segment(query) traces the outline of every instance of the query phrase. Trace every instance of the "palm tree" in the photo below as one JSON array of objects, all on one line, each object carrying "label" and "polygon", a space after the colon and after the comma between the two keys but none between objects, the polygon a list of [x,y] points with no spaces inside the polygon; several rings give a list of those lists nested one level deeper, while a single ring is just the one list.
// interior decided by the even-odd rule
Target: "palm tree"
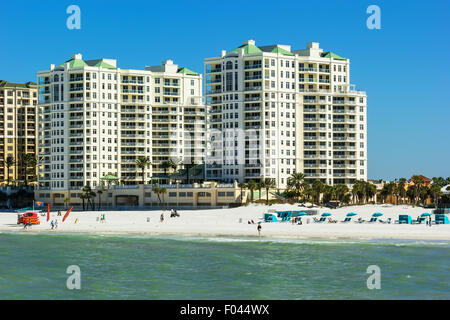
[{"label": "palm tree", "polygon": [[70,198],[68,197],[64,199],[65,208],[67,209],[68,207],[69,202],[70,204]]},{"label": "palm tree", "polygon": [[406,197],[406,191],[405,187],[406,183],[406,179],[404,178],[400,178],[397,187],[398,194],[401,199],[402,199]]},{"label": "palm tree", "polygon": [[187,178],[186,180],[186,184],[189,184],[189,172],[191,168],[195,165],[193,159],[192,157],[190,163],[186,163],[185,166],[186,174]]},{"label": "palm tree", "polygon": [[85,193],[81,193],[80,198],[81,199],[82,199],[83,212],[84,210],[85,212],[85,201],[87,198],[87,197]]},{"label": "palm tree", "polygon": [[297,197],[297,202],[300,202],[300,196],[303,189],[304,191],[305,184],[305,180],[304,182],[305,177],[303,173],[299,173],[295,172],[288,178],[287,183],[287,188],[288,190],[292,190],[296,193]]},{"label": "palm tree", "polygon": [[257,189],[257,183],[255,181],[251,180],[250,180],[247,185],[247,188],[250,190],[251,194],[251,200],[253,203],[254,199],[254,190]]},{"label": "palm tree", "polygon": [[324,184],[319,180],[315,180],[312,185],[312,189],[314,197],[316,201],[315,202],[318,206],[320,202],[320,196],[324,189]]},{"label": "palm tree", "polygon": [[89,185],[87,185],[82,188],[82,195],[84,194],[88,204],[88,207],[90,203],[93,211],[95,210],[95,206],[93,201],[92,200],[96,195],[96,194],[91,188]]},{"label": "palm tree", "polygon": [[100,211],[101,201],[101,194],[104,192],[101,190],[97,190],[98,200],[98,211]]},{"label": "palm tree", "polygon": [[417,175],[413,175],[415,176],[412,176],[411,180],[414,184],[416,186],[414,196],[414,204],[417,205],[418,200],[418,196],[419,196],[421,192],[421,188],[424,183],[424,182],[423,178]]},{"label": "palm tree", "polygon": [[164,170],[164,174],[167,178],[167,168],[168,170],[171,166],[170,162],[168,161],[163,161],[160,165],[160,167]]},{"label": "palm tree", "polygon": [[349,192],[349,188],[344,184],[339,184],[334,186],[335,194],[336,199],[341,203],[345,202],[344,200],[348,194]]},{"label": "palm tree", "polygon": [[257,188],[259,193],[258,196],[258,200],[260,200],[262,195],[262,192],[261,192],[264,187],[263,188],[262,181],[258,181],[260,182],[257,182]]},{"label": "palm tree", "polygon": [[168,161],[170,166],[173,170],[173,172],[176,172],[179,164],[179,161],[177,160],[172,159],[174,158],[169,158],[169,160]]},{"label": "palm tree", "polygon": [[10,168],[14,165],[15,161],[13,156],[9,155],[8,156],[6,160],[7,172],[7,186],[9,186],[10,178]]},{"label": "palm tree", "polygon": [[275,180],[272,178],[266,178],[261,182],[260,183],[260,187],[266,189],[266,203],[268,206],[269,202],[269,189],[274,188],[275,188],[276,184],[275,185]]},{"label": "palm tree", "polygon": [[22,159],[21,157],[24,174],[24,184],[26,188],[28,185],[28,170],[31,166],[32,167],[34,168],[36,165],[36,159],[34,155],[30,153],[25,153],[27,154],[23,154]]},{"label": "palm tree", "polygon": [[157,194],[159,201],[161,206],[164,206],[162,205],[161,194],[162,196],[167,193],[167,189],[165,188],[156,187],[154,188],[153,189],[153,193],[154,191],[156,195]]},{"label": "palm tree", "polygon": [[136,161],[136,166],[142,170],[142,184],[145,184],[145,170],[150,164],[151,166],[151,161],[149,157],[143,156],[139,156]]},{"label": "palm tree", "polygon": [[241,191],[240,196],[241,194],[241,206],[243,203],[243,189],[246,188],[246,184],[242,182],[238,184],[238,188],[239,187]]}]

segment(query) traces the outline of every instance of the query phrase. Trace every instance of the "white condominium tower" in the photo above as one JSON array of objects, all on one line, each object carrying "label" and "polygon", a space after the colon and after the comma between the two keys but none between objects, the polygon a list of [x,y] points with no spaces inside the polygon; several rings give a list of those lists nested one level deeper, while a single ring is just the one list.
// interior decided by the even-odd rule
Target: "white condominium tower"
[{"label": "white condominium tower", "polygon": [[295,172],[303,172],[310,183],[317,179],[328,184],[352,184],[357,180],[367,180],[367,117],[365,92],[357,91],[350,83],[350,61],[332,52],[324,52],[317,43],[308,43],[305,50],[293,50],[287,45],[256,46],[254,40],[249,40],[239,47],[227,52],[223,50],[219,57],[204,59],[206,97],[209,138],[206,160],[206,179],[246,181],[273,178],[279,188],[285,187],[289,176]]},{"label": "white condominium tower", "polygon": [[111,174],[118,177],[124,184],[137,184],[142,182],[142,170],[136,167],[136,159],[141,156],[150,158],[152,164],[145,172],[145,182],[163,172],[161,163],[170,159],[183,163],[198,163],[204,161],[205,117],[205,108],[202,104],[202,76],[186,68],[180,68],[169,59],[159,66],[146,67],[145,70],[126,70],[118,68],[114,59],[83,60],[81,54],[75,54],[67,61],[57,66],[51,65],[50,70],[38,71],[39,97],[39,142],[38,146],[39,160],[39,198],[45,201],[46,197],[68,197],[79,196],[79,193],[69,194],[69,190],[79,190],[86,185],[94,187],[100,184],[102,177]]}]

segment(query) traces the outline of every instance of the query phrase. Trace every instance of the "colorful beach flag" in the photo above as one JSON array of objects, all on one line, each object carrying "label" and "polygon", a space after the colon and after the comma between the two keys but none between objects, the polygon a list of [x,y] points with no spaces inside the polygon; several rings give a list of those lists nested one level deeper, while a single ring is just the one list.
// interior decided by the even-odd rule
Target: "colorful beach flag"
[{"label": "colorful beach flag", "polygon": [[44,207],[44,202],[39,201],[35,201],[35,207]]},{"label": "colorful beach flag", "polygon": [[47,223],[49,221],[50,215],[50,204],[48,204],[47,209]]},{"label": "colorful beach flag", "polygon": [[66,213],[63,218],[62,221],[63,223],[65,221],[71,211],[73,207],[73,205]]}]

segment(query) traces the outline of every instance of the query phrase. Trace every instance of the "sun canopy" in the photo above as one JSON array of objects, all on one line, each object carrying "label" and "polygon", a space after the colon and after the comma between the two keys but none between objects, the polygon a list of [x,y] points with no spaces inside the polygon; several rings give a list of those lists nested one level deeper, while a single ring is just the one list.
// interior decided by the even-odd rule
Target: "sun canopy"
[{"label": "sun canopy", "polygon": [[378,212],[376,213],[375,214],[374,212],[373,217],[378,217],[384,215],[382,213]]}]

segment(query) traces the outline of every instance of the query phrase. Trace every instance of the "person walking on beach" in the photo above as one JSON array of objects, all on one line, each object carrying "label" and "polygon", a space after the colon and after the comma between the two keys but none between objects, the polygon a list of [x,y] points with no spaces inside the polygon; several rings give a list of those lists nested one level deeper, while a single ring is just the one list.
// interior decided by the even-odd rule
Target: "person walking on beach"
[{"label": "person walking on beach", "polygon": [[261,224],[258,224],[257,229],[259,237],[261,237],[261,231],[262,227]]},{"label": "person walking on beach", "polygon": [[58,222],[56,218],[55,220],[55,228],[56,230],[58,226]]},{"label": "person walking on beach", "polygon": [[61,211],[58,211],[57,216],[61,216]]},{"label": "person walking on beach", "polygon": [[164,214],[162,213],[160,217],[160,222],[163,222],[164,220]]},{"label": "person walking on beach", "polygon": [[54,223],[52,219],[50,226],[51,224],[51,228],[53,231],[54,227]]}]

